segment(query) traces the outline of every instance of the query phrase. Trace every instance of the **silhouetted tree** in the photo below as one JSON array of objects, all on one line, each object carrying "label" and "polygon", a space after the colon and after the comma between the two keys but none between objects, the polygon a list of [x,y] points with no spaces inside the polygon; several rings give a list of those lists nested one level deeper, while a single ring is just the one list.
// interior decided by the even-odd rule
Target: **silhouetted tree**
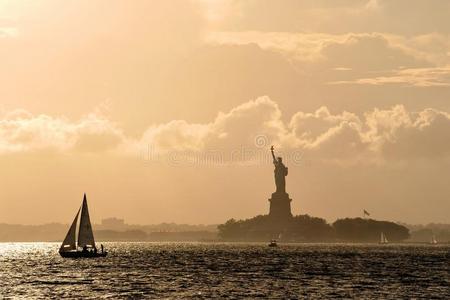
[{"label": "silhouetted tree", "polygon": [[380,236],[383,231],[389,241],[401,241],[409,238],[409,230],[404,226],[388,221],[379,221],[371,219],[353,218],[347,218],[345,219],[340,219],[334,222],[333,225],[338,239],[347,241],[364,242],[375,242],[380,240]]},{"label": "silhouetted tree", "polygon": [[266,241],[273,238],[280,238],[284,240],[301,241],[323,241],[333,239],[334,235],[334,230],[324,219],[312,217],[305,215],[298,216],[285,220],[276,220],[267,215],[260,215],[250,219],[237,221],[233,219],[228,220],[226,223],[218,226],[219,233],[219,237],[226,240],[261,240]]},{"label": "silhouetted tree", "polygon": [[322,218],[312,217],[308,215],[299,215],[292,218],[288,228],[287,233],[290,239],[298,240],[317,241],[327,241],[334,238],[334,231],[332,227]]}]

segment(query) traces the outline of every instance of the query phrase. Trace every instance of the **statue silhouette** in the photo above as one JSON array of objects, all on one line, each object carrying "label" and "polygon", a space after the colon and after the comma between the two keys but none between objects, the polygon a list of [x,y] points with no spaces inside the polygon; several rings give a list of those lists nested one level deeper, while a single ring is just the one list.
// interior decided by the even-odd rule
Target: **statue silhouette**
[{"label": "statue silhouette", "polygon": [[274,152],[274,148],[275,147],[271,146],[271,151],[275,168],[274,172],[276,188],[276,193],[286,193],[286,182],[285,178],[288,174],[288,168],[283,164],[282,159],[281,157],[275,157]]}]

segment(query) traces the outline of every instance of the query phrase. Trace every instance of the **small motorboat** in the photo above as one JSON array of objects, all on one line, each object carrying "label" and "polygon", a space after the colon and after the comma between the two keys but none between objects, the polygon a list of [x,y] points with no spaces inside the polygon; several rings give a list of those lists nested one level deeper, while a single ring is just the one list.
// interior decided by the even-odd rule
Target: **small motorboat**
[{"label": "small motorboat", "polygon": [[[83,202],[81,208],[79,209],[59,250],[60,255],[65,258],[87,258],[106,257],[107,253],[101,244],[101,252],[98,252],[96,247],[92,228],[90,220],[86,196],[86,194],[84,194]],[[78,241],[76,238],[76,232],[80,211],[81,213],[79,222]]]},{"label": "small motorboat", "polygon": [[276,240],[274,239],[272,240],[271,240],[268,246],[271,247],[277,247],[278,245]]}]

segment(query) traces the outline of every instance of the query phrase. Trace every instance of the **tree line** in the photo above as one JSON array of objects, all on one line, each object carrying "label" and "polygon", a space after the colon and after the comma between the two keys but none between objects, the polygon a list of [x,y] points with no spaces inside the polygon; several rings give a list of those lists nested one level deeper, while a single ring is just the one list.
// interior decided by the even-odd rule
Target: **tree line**
[{"label": "tree line", "polygon": [[241,220],[230,219],[225,223],[218,226],[219,233],[219,237],[224,240],[253,241],[266,241],[270,239],[278,239],[288,241],[329,242],[334,241],[357,242],[379,242],[382,231],[389,241],[396,242],[402,241],[409,238],[409,230],[404,226],[388,221],[380,221],[371,219],[351,218],[339,219],[330,225],[324,219],[307,215],[298,215],[286,220],[279,220],[271,218],[269,215],[260,215],[253,218]]}]

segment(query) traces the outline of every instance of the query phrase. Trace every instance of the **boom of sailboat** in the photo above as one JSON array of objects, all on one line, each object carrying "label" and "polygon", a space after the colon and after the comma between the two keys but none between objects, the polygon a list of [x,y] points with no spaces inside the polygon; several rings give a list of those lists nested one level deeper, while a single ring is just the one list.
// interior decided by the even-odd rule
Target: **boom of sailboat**
[{"label": "boom of sailboat", "polygon": [[[69,258],[87,257],[91,258],[96,257],[105,257],[107,253],[101,244],[101,252],[98,251],[96,247],[87,204],[86,194],[84,194],[82,205],[78,211],[60,248],[59,252],[62,257]],[[76,235],[77,226],[79,222],[78,233],[78,239]]]}]

